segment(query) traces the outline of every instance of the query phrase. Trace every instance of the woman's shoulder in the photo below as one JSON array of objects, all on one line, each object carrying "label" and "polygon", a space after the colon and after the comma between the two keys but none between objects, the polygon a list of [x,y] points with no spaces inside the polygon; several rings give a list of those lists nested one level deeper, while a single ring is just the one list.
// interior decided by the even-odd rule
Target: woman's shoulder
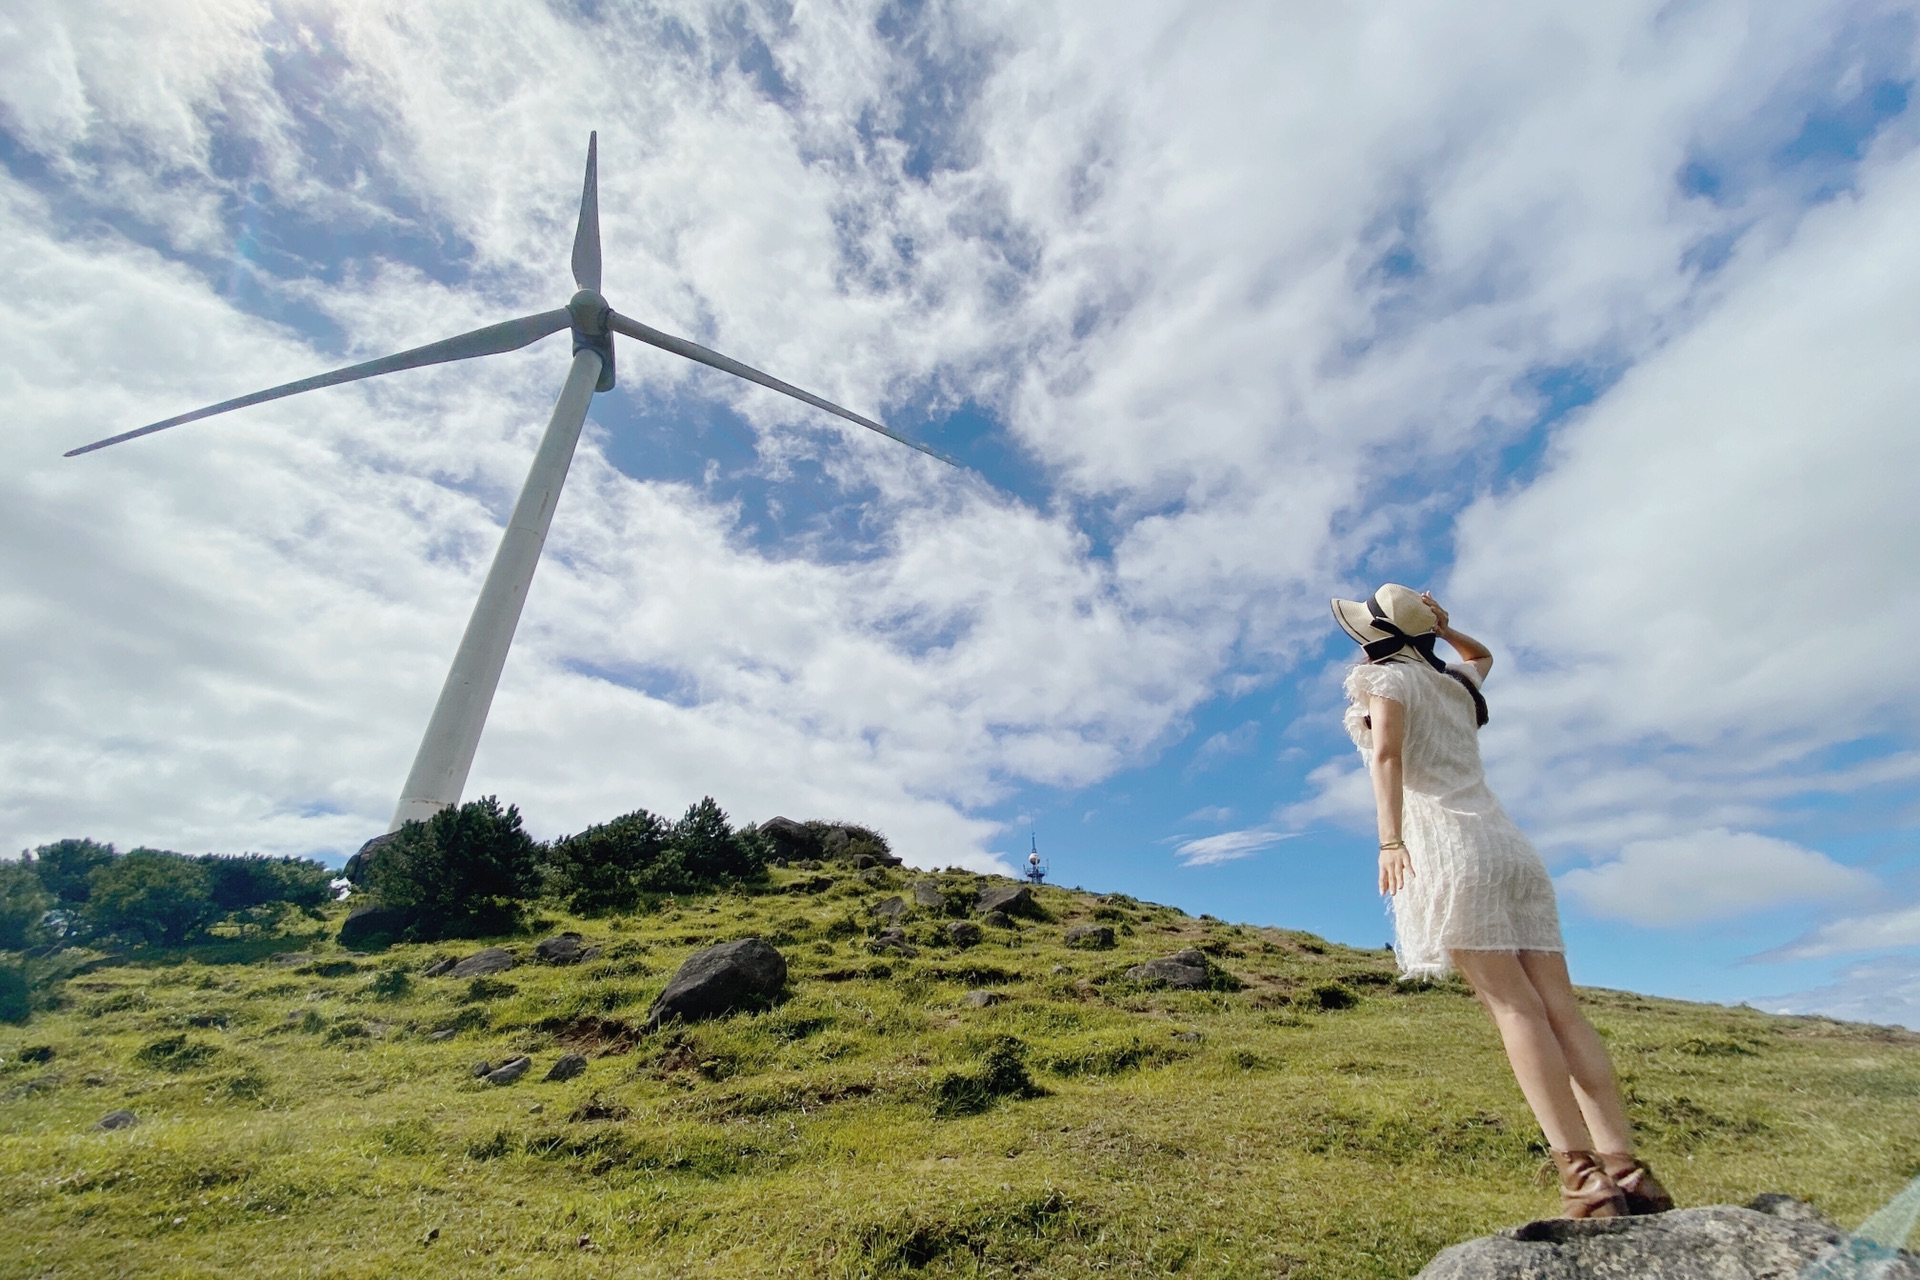
[{"label": "woman's shoulder", "polygon": [[1380,663],[1360,663],[1351,668],[1345,680],[1345,689],[1350,701],[1361,702],[1370,696],[1380,696],[1402,702],[1406,701],[1408,667],[1403,663],[1384,662]]}]

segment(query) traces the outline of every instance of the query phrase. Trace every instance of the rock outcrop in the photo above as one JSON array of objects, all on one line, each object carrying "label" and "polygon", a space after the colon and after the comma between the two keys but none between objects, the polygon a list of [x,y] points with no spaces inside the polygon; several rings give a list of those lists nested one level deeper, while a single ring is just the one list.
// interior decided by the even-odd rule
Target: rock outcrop
[{"label": "rock outcrop", "polygon": [[489,975],[505,971],[514,967],[515,961],[511,953],[501,947],[490,947],[482,950],[461,960],[448,971],[448,975],[455,978],[464,978]]},{"label": "rock outcrop", "polygon": [[1025,885],[987,885],[980,890],[975,906],[977,911],[984,915],[998,911],[1008,916],[1033,915],[1036,905],[1030,889]]},{"label": "rock outcrop", "polygon": [[[1436,1256],[1415,1280],[1784,1280],[1823,1273],[1833,1280],[1920,1280],[1920,1256],[1906,1252],[1893,1255],[1853,1241],[1815,1209],[1786,1195],[1763,1195],[1746,1206],[1719,1205],[1638,1217],[1580,1221],[1557,1219],[1539,1221],[1453,1246]],[[1848,1250],[1859,1250],[1857,1262],[1849,1259]],[[1808,1271],[1814,1263],[1824,1264],[1822,1271]]]},{"label": "rock outcrop", "polygon": [[711,946],[695,953],[684,963],[648,1012],[647,1024],[651,1030],[674,1018],[690,1021],[716,1016],[746,1005],[773,999],[783,988],[787,974],[786,960],[777,949],[756,937]]},{"label": "rock outcrop", "polygon": [[398,938],[411,922],[408,912],[398,908],[369,904],[352,909],[343,922],[336,939],[341,945],[352,948],[381,946]]},{"label": "rock outcrop", "polygon": [[1177,989],[1204,989],[1211,984],[1211,967],[1205,955],[1197,949],[1187,948],[1171,956],[1157,959],[1133,966],[1125,972],[1129,980],[1145,986],[1165,986]]},{"label": "rock outcrop", "polygon": [[544,963],[558,965],[570,965],[592,958],[599,953],[598,947],[584,947],[581,935],[571,931],[543,940],[534,946],[534,958]]},{"label": "rock outcrop", "polygon": [[1075,948],[1100,950],[1111,949],[1116,946],[1116,938],[1114,930],[1110,926],[1088,924],[1075,926],[1067,930],[1064,939],[1066,945]]}]

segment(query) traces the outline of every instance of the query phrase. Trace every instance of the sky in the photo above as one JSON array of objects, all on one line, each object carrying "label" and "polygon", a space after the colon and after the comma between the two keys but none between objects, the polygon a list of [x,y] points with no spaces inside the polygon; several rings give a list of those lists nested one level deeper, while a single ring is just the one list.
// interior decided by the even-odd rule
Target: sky
[{"label": "sky", "polygon": [[710,793],[740,822],[781,814],[871,823],[915,866],[1010,869],[1036,840],[1055,880],[1372,947],[1388,940],[1365,776],[1338,719],[1351,648],[1326,606],[1391,580],[1434,592],[1496,655],[1483,742],[1491,782],[1555,873],[1576,982],[1920,1027],[1919,507],[1920,5],[1870,2],[1501,4],[568,3],[12,0],[0,24],[0,848],[77,836],[183,850],[344,857],[384,827],[567,363],[566,340],[264,405],[69,461],[64,449],[213,401],[562,303],[587,134],[598,129],[606,294],[615,309],[801,384],[960,458],[960,471],[775,395],[637,344],[620,348],[618,388],[596,398],[466,791],[515,803],[543,839],[643,806],[672,815]]}]

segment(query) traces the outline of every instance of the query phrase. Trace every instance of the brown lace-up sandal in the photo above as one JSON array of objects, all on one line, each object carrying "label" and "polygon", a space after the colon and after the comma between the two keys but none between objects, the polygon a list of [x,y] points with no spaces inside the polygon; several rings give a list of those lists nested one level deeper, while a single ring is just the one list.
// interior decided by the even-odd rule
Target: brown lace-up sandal
[{"label": "brown lace-up sandal", "polygon": [[1666,1212],[1674,1208],[1674,1199],[1648,1167],[1630,1154],[1616,1153],[1598,1153],[1598,1158],[1604,1170],[1618,1187],[1625,1199],[1627,1214],[1642,1215]]},{"label": "brown lace-up sandal", "polygon": [[1593,1152],[1551,1149],[1550,1153],[1559,1174],[1564,1217],[1571,1219],[1610,1218],[1627,1215],[1627,1204],[1624,1195]]}]

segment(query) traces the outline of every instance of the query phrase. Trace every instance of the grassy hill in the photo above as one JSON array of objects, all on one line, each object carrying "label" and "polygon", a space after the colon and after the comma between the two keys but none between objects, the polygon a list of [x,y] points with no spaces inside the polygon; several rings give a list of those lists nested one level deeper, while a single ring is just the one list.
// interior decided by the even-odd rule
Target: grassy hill
[{"label": "grassy hill", "polygon": [[[1410,1276],[1445,1244],[1557,1210],[1535,1130],[1485,1017],[1460,985],[1397,988],[1389,955],[1048,886],[1037,895],[1046,915],[957,950],[936,911],[904,920],[918,955],[873,954],[874,903],[906,891],[917,872],[776,870],[766,892],[684,899],[648,915],[549,921],[510,941],[522,965],[477,981],[421,976],[431,961],[482,945],[401,946],[362,956],[320,934],[121,958],[70,980],[63,1009],[0,1032],[0,1274],[11,1276],[1014,1276]],[[1684,1204],[1743,1200],[1763,1190],[1790,1191],[1851,1224],[1920,1171],[1920,1035],[1591,990],[1582,996],[1614,1052],[1651,1160]],[[647,1005],[695,948],[752,934],[774,942],[790,961],[789,997],[773,1009],[652,1035],[640,1029]],[[1127,967],[1190,945],[1214,957],[1220,990],[1170,993],[1129,984]],[[572,968],[534,964],[532,942],[568,927],[602,950]],[[505,1088],[473,1078],[472,1064],[532,1054],[534,1070]],[[1091,921],[1116,928],[1115,950],[1069,949],[1064,930]],[[540,1078],[569,1049],[589,1057],[584,1076],[558,1084]],[[117,1107],[138,1113],[137,1127],[100,1133],[93,1123]]]}]

